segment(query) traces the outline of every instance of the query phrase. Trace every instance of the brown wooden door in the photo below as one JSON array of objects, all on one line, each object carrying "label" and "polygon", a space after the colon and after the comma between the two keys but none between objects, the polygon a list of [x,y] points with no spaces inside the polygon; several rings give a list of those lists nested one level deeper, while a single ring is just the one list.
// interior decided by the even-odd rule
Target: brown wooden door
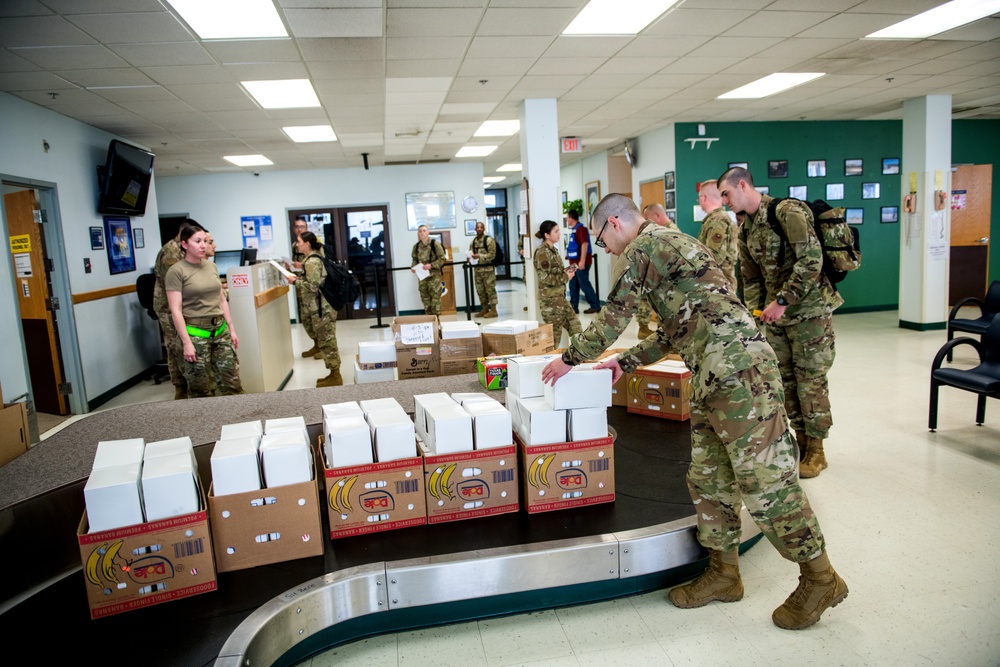
[{"label": "brown wooden door", "polygon": [[68,414],[68,404],[65,396],[60,393],[60,386],[64,381],[56,324],[52,306],[49,268],[50,264],[45,251],[44,229],[33,189],[4,195],[10,245],[18,299],[19,310],[28,361],[34,403],[38,412],[61,415]]},{"label": "brown wooden door", "polygon": [[958,167],[953,171],[950,197],[946,204],[951,207],[951,235],[949,289],[949,303],[954,304],[966,297],[984,298],[987,287],[988,276],[992,186],[992,165],[967,165]]},{"label": "brown wooden door", "polygon": [[643,209],[653,203],[664,204],[664,187],[663,178],[646,182],[640,184],[640,195]]}]

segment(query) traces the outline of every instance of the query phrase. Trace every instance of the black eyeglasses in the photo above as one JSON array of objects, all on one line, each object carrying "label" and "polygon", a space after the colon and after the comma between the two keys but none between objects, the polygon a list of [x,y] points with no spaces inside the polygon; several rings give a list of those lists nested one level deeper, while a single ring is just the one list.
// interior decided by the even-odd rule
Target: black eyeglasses
[{"label": "black eyeglasses", "polygon": [[597,237],[594,242],[595,246],[602,248],[606,248],[606,244],[601,238],[610,218],[608,218],[605,222],[600,231]]}]

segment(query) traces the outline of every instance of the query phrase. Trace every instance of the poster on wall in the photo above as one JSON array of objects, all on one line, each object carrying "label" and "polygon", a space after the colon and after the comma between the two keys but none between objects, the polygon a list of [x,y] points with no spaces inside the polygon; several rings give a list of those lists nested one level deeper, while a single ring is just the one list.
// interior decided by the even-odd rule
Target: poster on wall
[{"label": "poster on wall", "polygon": [[241,223],[243,248],[257,248],[259,258],[269,258],[274,257],[273,250],[273,229],[271,216],[241,216]]},{"label": "poster on wall", "polygon": [[130,218],[122,216],[104,216],[105,237],[108,239],[107,248],[109,263],[109,270],[112,275],[136,270],[136,265],[131,228]]}]

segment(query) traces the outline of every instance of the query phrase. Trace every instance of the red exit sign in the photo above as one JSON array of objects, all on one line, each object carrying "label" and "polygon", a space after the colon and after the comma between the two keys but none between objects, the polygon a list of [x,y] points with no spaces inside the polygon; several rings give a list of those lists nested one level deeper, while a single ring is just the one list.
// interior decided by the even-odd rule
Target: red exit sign
[{"label": "red exit sign", "polygon": [[562,153],[581,153],[581,144],[579,138],[562,138]]}]

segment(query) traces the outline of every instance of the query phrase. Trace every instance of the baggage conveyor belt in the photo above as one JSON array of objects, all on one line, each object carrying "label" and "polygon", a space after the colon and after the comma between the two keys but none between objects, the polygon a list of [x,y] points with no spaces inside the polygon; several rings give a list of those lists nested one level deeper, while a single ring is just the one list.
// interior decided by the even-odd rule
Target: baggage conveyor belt
[{"label": "baggage conveyor belt", "polygon": [[[8,637],[37,638],[32,649],[47,657],[74,659],[96,647],[87,637],[102,637],[100,650],[120,656],[134,656],[147,665],[244,665],[293,664],[320,650],[365,636],[404,629],[604,599],[662,587],[693,575],[703,554],[694,537],[695,516],[684,478],[690,458],[689,423],[626,414],[625,408],[609,408],[609,424],[619,433],[615,446],[616,502],[534,515],[524,512],[418,527],[327,541],[324,555],[217,575],[219,590],[91,622],[80,565],[50,585],[37,588],[1,616]],[[751,546],[760,536],[744,512],[745,547]],[[207,471],[210,445],[196,447],[200,465]],[[328,536],[327,516],[323,514],[324,536]],[[21,560],[22,566],[31,567],[31,557]],[[78,493],[82,511],[82,481]]]}]

